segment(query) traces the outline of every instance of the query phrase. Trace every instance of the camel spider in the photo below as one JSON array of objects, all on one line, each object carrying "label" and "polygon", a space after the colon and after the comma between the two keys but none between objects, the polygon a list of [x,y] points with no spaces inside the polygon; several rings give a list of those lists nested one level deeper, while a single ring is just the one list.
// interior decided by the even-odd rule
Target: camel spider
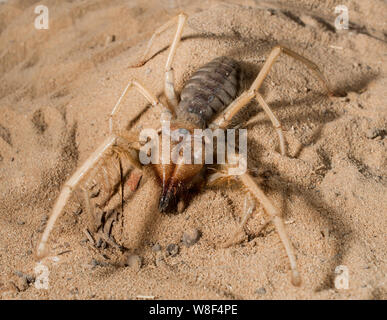
[{"label": "camel spider", "polygon": [[[135,80],[129,82],[112,110],[109,120],[109,127],[110,135],[89,157],[64,185],[54,206],[52,212],[37,248],[37,256],[42,257],[45,253],[48,240],[55,223],[67,202],[72,192],[88,174],[90,170],[96,168],[99,161],[108,155],[114,150],[118,158],[124,156],[139,170],[143,166],[138,162],[139,143],[127,134],[117,131],[114,126],[114,118],[117,114],[121,103],[131,88],[138,90],[153,107],[162,109],[164,114],[173,116],[173,127],[187,130],[191,132],[196,128],[213,128],[226,129],[237,112],[254,99],[258,102],[270,119],[278,135],[281,154],[285,156],[285,142],[280,122],[260,94],[259,90],[270,69],[281,53],[285,54],[303,63],[316,74],[330,94],[332,94],[328,82],[315,64],[309,60],[293,51],[281,46],[276,46],[270,53],[258,75],[250,87],[237,98],[237,93],[240,80],[240,67],[236,61],[227,57],[219,57],[199,69],[186,84],[179,97],[174,88],[174,72],[172,68],[172,64],[187,18],[186,14],[182,13],[157,29],[149,41],[142,59],[134,66],[138,67],[143,65],[150,59],[147,58],[155,38],[170,27],[177,23],[177,30],[172,42],[165,67],[164,93],[168,102],[166,106],[152,93],[144,86]],[[204,163],[198,164],[185,164],[182,160],[176,163],[162,164],[153,164],[156,173],[162,183],[163,188],[159,203],[159,210],[163,212],[169,209],[191,184],[195,177],[202,173],[205,167]],[[297,266],[294,250],[286,232],[284,222],[278,209],[266,195],[248,172],[233,177],[240,181],[262,206],[273,222],[286,251],[290,264],[292,274],[291,279],[293,285],[300,286],[301,278]],[[230,176],[225,169],[229,168],[230,164],[224,164],[217,172],[210,175],[208,179],[210,183]]]}]

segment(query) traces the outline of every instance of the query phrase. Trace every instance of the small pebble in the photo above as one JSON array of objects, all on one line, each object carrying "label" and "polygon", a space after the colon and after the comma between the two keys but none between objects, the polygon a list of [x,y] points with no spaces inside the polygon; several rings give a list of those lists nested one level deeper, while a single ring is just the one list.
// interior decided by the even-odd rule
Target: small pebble
[{"label": "small pebble", "polygon": [[182,241],[185,246],[188,247],[192,246],[193,245],[200,239],[201,233],[198,229],[194,228],[184,232],[184,233],[182,237]]},{"label": "small pebble", "polygon": [[102,248],[103,246],[104,240],[103,242],[102,238],[99,238],[96,243],[95,246],[97,248]]},{"label": "small pebble", "polygon": [[166,265],[163,255],[161,252],[159,252],[156,254],[155,265],[158,267],[162,267]]},{"label": "small pebble", "polygon": [[261,295],[262,295],[266,294],[266,289],[263,287],[260,288],[255,291],[256,294]]},{"label": "small pebble", "polygon": [[176,256],[178,254],[179,250],[179,249],[178,245],[174,244],[169,244],[166,248],[167,254],[172,257]]},{"label": "small pebble", "polygon": [[129,255],[126,261],[126,265],[135,270],[135,271],[139,271],[141,269],[142,265],[142,260],[140,256],[136,255]]},{"label": "small pebble", "polygon": [[90,263],[91,269],[93,269],[98,266],[104,267],[108,266],[108,263],[102,262],[104,261],[99,261],[93,258]]},{"label": "small pebble", "polygon": [[100,190],[97,186],[95,189],[94,187],[92,191],[91,189],[90,198],[94,198],[98,197],[100,193]]},{"label": "small pebble", "polygon": [[107,36],[105,41],[105,45],[107,45],[112,42],[115,42],[116,38],[116,36],[114,35],[109,36],[111,35]]},{"label": "small pebble", "polygon": [[157,252],[161,251],[162,248],[161,248],[160,244],[156,243],[157,244],[153,245],[152,250],[153,252]]},{"label": "small pebble", "polygon": [[70,290],[70,293],[73,295],[77,295],[79,292],[78,288],[74,288]]},{"label": "small pebble", "polygon": [[99,262],[95,259],[93,258],[90,263],[90,265],[92,269],[99,265]]},{"label": "small pebble", "polygon": [[79,207],[73,212],[75,216],[76,214],[77,216],[80,215],[83,211],[84,210],[80,207]]},{"label": "small pebble", "polygon": [[50,257],[50,260],[56,263],[57,262],[59,262],[60,258],[57,256],[52,256],[54,257]]},{"label": "small pebble", "polygon": [[374,139],[378,137],[384,138],[385,135],[387,135],[387,131],[383,129],[377,128],[370,128],[370,129],[366,131],[366,137],[370,139]]},{"label": "small pebble", "polygon": [[20,278],[24,279],[27,283],[28,284],[35,282],[35,276],[26,274],[20,271],[15,271],[15,275],[16,275]]}]

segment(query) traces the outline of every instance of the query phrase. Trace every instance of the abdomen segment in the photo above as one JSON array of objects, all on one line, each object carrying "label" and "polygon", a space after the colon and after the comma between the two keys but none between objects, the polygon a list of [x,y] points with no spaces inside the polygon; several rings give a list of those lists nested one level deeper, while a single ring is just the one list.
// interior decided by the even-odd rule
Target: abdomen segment
[{"label": "abdomen segment", "polygon": [[241,70],[238,62],[228,57],[218,57],[197,70],[187,82],[181,93],[181,100],[176,111],[178,119],[188,121],[197,126],[203,128],[207,127],[208,122],[218,113],[230,104],[236,97],[240,86]]}]

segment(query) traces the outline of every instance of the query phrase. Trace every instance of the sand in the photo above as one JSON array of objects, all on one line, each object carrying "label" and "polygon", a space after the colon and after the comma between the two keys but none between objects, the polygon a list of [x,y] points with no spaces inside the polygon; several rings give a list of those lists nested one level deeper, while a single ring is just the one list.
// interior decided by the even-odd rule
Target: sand
[{"label": "sand", "polygon": [[[190,15],[174,64],[178,91],[197,68],[219,55],[228,55],[240,61],[246,74],[246,86],[252,83],[273,46],[282,44],[316,62],[334,88],[347,92],[345,97],[327,97],[322,86],[308,69],[286,56],[280,56],[260,91],[284,126],[288,157],[280,156],[276,134],[269,120],[256,103],[252,103],[242,110],[234,122],[248,129],[248,167],[272,201],[281,209],[291,241],[294,245],[303,281],[301,287],[291,286],[289,264],[277,233],[259,204],[246,226],[241,242],[226,248],[221,247],[241,221],[246,193],[238,184],[225,184],[192,192],[187,208],[180,214],[160,214],[157,209],[160,188],[150,169],[146,169],[138,187],[125,202],[123,211],[113,223],[112,236],[133,255],[130,267],[117,264],[122,255],[114,248],[96,249],[88,241],[84,231],[90,221],[81,192],[76,190],[55,227],[49,243],[50,253],[39,265],[35,258],[36,245],[62,185],[109,134],[108,115],[129,80],[138,79],[157,95],[162,94],[164,65],[174,30],[170,30],[158,38],[152,52],[155,56],[141,68],[128,68],[141,54],[154,30],[179,12],[178,1],[18,1],[0,2],[0,298],[5,299],[140,299],[146,296],[156,299],[386,299],[386,267],[387,193],[386,22],[387,4],[383,1],[203,1],[180,1],[181,8]],[[119,117],[120,126],[125,128],[134,118],[136,127],[158,124],[159,111],[151,108],[139,114],[147,103],[137,92],[129,95]],[[334,7],[340,4],[349,6],[350,30],[334,30]],[[33,23],[36,16],[34,9],[39,2],[49,7],[49,30],[36,30]],[[348,271],[348,289],[335,287],[335,270],[339,265]],[[192,229],[200,230],[200,240],[188,248],[181,241],[183,233]],[[166,247],[172,243],[179,246],[177,255],[166,255]],[[47,289],[39,288],[40,280],[47,274]]]}]

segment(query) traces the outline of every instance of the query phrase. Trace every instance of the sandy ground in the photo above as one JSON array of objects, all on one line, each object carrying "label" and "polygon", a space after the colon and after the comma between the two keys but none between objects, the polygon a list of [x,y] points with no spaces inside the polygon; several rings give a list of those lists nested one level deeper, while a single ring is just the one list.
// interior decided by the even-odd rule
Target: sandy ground
[{"label": "sandy ground", "polygon": [[[295,247],[303,282],[300,288],[291,286],[289,264],[277,233],[259,205],[245,227],[241,243],[225,248],[220,247],[237,227],[242,216],[245,193],[237,184],[218,186],[193,192],[187,208],[180,214],[160,214],[157,209],[160,189],[151,171],[146,169],[138,187],[125,202],[124,209],[113,222],[112,237],[133,256],[129,267],[115,263],[126,256],[113,247],[95,249],[83,232],[90,222],[81,192],[74,192],[50,239],[50,254],[39,265],[34,257],[36,245],[62,185],[108,135],[108,115],[129,79],[138,79],[156,94],[162,94],[164,66],[173,28],[158,38],[153,49],[154,57],[143,67],[134,70],[127,67],[140,56],[154,30],[178,12],[177,1],[38,1],[49,7],[49,30],[35,30],[34,25],[36,0],[0,1],[0,298],[7,299],[134,299],[144,296],[167,299],[386,299],[387,162],[386,47],[387,4],[383,1],[235,1],[231,2],[199,1],[180,1],[181,6],[190,16],[173,65],[176,73],[177,89],[181,89],[194,70],[217,56],[228,55],[240,61],[246,74],[246,85],[250,85],[274,45],[283,44],[304,55],[318,64],[335,89],[346,90],[347,96],[328,98],[320,84],[308,69],[288,57],[281,57],[265,81],[261,92],[283,124],[289,157],[279,155],[277,136],[268,118],[254,102],[238,115],[236,122],[248,128],[248,166],[269,196],[283,212],[291,240]],[[121,126],[127,126],[147,103],[134,91],[127,100],[119,118]],[[351,30],[334,30],[334,6],[348,5]],[[336,266],[344,266],[349,271],[349,289],[336,289],[334,283]],[[159,110],[149,108],[135,120],[137,126],[158,123]],[[181,241],[183,233],[193,228],[199,229],[202,235],[196,244],[187,248]],[[171,243],[179,246],[178,254],[168,257],[165,250]],[[48,289],[39,289],[35,286],[47,271]],[[161,251],[155,252],[155,244],[161,245]]]}]

